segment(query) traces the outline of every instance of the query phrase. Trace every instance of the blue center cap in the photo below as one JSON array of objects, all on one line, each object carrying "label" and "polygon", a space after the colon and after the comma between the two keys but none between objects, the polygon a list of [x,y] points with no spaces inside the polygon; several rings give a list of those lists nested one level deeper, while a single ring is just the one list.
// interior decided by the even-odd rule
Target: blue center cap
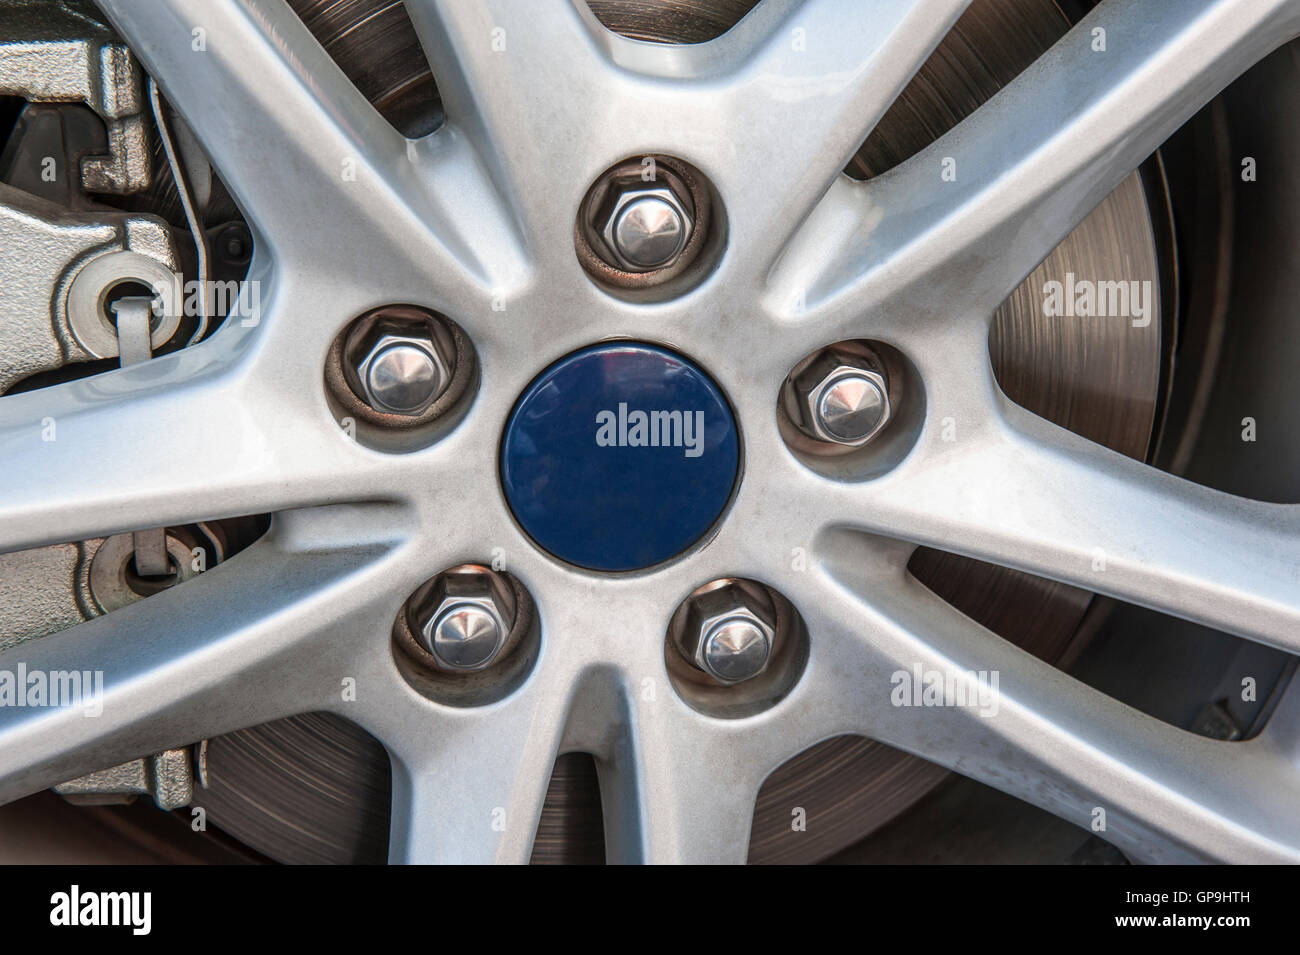
[{"label": "blue center cap", "polygon": [[569,563],[600,571],[626,571],[655,565],[687,549],[713,526],[731,496],[738,472],[739,442],[733,415],[721,391],[699,368],[670,351],[652,345],[619,342],[587,348],[558,361],[539,376],[518,400],[507,425],[500,463],[505,494],[516,519],[541,547]]}]

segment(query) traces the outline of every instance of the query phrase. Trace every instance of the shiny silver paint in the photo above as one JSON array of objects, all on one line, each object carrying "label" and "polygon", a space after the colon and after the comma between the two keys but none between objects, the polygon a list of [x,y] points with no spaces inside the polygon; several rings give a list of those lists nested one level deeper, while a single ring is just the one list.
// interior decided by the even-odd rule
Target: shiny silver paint
[{"label": "shiny silver paint", "polygon": [[[407,142],[379,118],[282,3],[265,0],[105,0],[104,7],[198,137],[257,231],[252,279],[264,284],[260,322],[228,324],[199,346],[140,365],[0,401],[0,549],[10,550],[232,514],[277,511],[269,537],[191,582],[93,621],[0,653],[0,668],[96,666],[106,672],[103,716],[56,709],[0,708],[0,798],[14,798],[92,770],[291,713],[330,709],[382,739],[393,758],[393,861],[526,861],[555,753],[580,748],[598,756],[610,860],[743,862],[756,790],[775,765],[820,739],[855,732],[923,756],[1087,827],[1095,806],[1107,809],[1106,838],[1136,860],[1300,860],[1300,694],[1288,689],[1261,736],[1235,744],[1200,738],[1127,708],[987,632],[921,587],[904,568],[920,542],[1076,584],[1295,652],[1300,649],[1300,507],[1253,502],[1202,488],[1087,442],[1010,404],[992,378],[986,337],[992,310],[1052,247],[1186,118],[1250,65],[1300,31],[1295,0],[1106,1],[998,96],[918,156],[864,184],[840,175],[844,163],[963,7],[959,0],[767,0],[726,36],[690,49],[641,44],[604,33],[584,8],[565,2],[410,0],[444,98],[449,122],[428,138]],[[606,580],[538,553],[511,518],[494,481],[501,428],[517,395],[546,363],[606,335],[662,341],[700,359],[729,395],[745,435],[747,470],[715,538],[683,560]],[[464,326],[481,358],[481,386],[464,420],[429,447],[392,455],[348,439],[322,395],[321,366],[331,341],[352,316],[394,300],[425,304]],[[677,154],[707,174],[727,209],[727,246],[712,274],[676,299],[632,302],[602,293],[573,259],[572,218],[590,181],[628,154]],[[497,547],[536,600],[542,631],[537,664],[515,693],[483,707],[443,706],[414,691],[393,666],[389,630],[407,595],[438,568],[483,558]],[[781,382],[803,355],[834,341],[865,337],[887,342],[910,358],[925,385],[926,416],[914,446],[895,467],[865,480],[837,480],[807,466],[780,439],[773,412]],[[808,624],[809,660],[799,682],[773,707],[741,719],[713,719],[675,696],[664,670],[663,637],[671,610],[703,581],[736,574],[779,587]],[[998,670],[1001,698],[996,718],[965,708],[891,706],[890,673],[917,664],[934,670]],[[1092,27],[1106,27],[1108,52],[1091,51]],[[58,441],[42,443],[40,422],[58,419]],[[938,179],[945,156],[957,158],[957,181]],[[791,571],[793,549],[808,553],[807,569]],[[941,440],[942,419],[954,419],[957,440]]]}]

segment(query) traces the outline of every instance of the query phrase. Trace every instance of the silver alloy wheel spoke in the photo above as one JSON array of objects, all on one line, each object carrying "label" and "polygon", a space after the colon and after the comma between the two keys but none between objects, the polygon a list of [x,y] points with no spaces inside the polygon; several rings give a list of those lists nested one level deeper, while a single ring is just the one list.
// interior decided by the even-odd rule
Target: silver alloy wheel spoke
[{"label": "silver alloy wheel spoke", "polygon": [[508,0],[487,0],[469,5],[451,0],[414,0],[406,5],[437,80],[449,127],[468,137],[522,224],[530,231],[530,246],[549,241],[552,232],[566,237],[572,228],[572,210],[555,222],[550,202],[537,201],[543,196],[557,196],[567,189],[585,189],[586,181],[575,183],[562,163],[598,134],[601,118],[600,83],[611,83],[610,100],[617,100],[617,79],[597,41],[601,26],[583,6],[564,0],[544,6]]},{"label": "silver alloy wheel spoke", "polygon": [[[936,547],[1115,597],[1295,653],[1300,651],[1300,505],[1255,501],[1207,488],[1136,461],[1066,430],[1015,405],[1001,392],[993,375],[982,327],[960,324],[930,338],[931,348],[915,356],[934,422],[922,431],[910,456],[890,473],[875,481],[828,484],[817,497],[816,528],[853,527],[885,537]],[[950,434],[939,423],[946,418],[953,428]]]},{"label": "silver alloy wheel spoke", "polygon": [[102,695],[94,713],[81,705],[0,707],[0,802],[16,798],[94,770],[259,723],[331,705],[341,691],[335,658],[358,631],[373,624],[388,592],[374,585],[384,579],[388,546],[371,541],[352,548],[306,549],[289,534],[257,543],[236,562],[214,568],[184,585],[62,632],[0,651],[0,671],[38,673],[102,671]]},{"label": "silver alloy wheel spoke", "polygon": [[[242,0],[216,4],[199,0],[162,0],[149,4],[112,0],[103,4],[105,11],[194,132],[241,206],[259,212],[259,226],[270,236],[280,228],[326,228],[341,215],[373,215],[375,194],[392,184],[395,157],[402,155],[402,140],[339,69],[286,4]],[[345,160],[356,162],[356,180],[352,189],[340,188]]]},{"label": "silver alloy wheel spoke", "polygon": [[866,4],[853,0],[814,0],[791,7],[788,16],[753,39],[738,30],[714,41],[726,70],[715,76],[704,75],[675,106],[673,116],[683,130],[717,129],[717,141],[704,143],[713,162],[700,162],[727,196],[743,188],[744,201],[727,205],[733,228],[749,239],[736,254],[744,257],[755,275],[766,275],[788,237],[841,176],[842,171],[867,136],[967,6],[970,0],[896,0]]},{"label": "silver alloy wheel spoke", "polygon": [[732,745],[735,735],[697,715],[680,711],[675,718],[635,720],[631,741],[601,773],[601,795],[606,818],[607,854],[609,863],[702,864],[740,864],[746,860],[755,801],[764,777],[774,766],[751,759],[744,746]]},{"label": "silver alloy wheel spoke", "polygon": [[[330,503],[344,495],[351,500],[368,499],[367,475],[373,478],[377,465],[358,459],[357,448],[338,431],[305,428],[292,403],[282,401],[275,414],[256,414],[260,395],[237,370],[247,363],[223,349],[237,340],[229,334],[213,346],[167,356],[146,363],[0,400],[0,454],[15,464],[0,471],[0,552],[91,538],[124,531]],[[212,361],[213,357],[234,359],[229,367]],[[310,387],[320,375],[314,368]]]},{"label": "silver alloy wheel spoke", "polygon": [[[840,579],[805,573],[791,589],[793,597],[810,610],[807,621],[828,645],[821,667],[819,697],[854,698],[859,714],[854,731],[934,761],[1089,829],[1099,808],[1105,811],[1104,838],[1139,862],[1300,860],[1300,827],[1293,799],[1300,777],[1291,751],[1279,752],[1278,740],[1264,736],[1245,743],[1228,743],[1197,736],[1138,712],[1086,686],[980,627],[907,575],[899,561],[852,534],[831,544]],[[996,710],[977,706],[893,706],[891,674],[916,668],[948,674],[997,672]]]},{"label": "silver alloy wheel spoke", "polygon": [[406,266],[405,273],[429,268],[451,292],[471,289],[485,299],[494,285],[486,259],[499,252],[493,236],[508,222],[471,152],[444,135],[408,142],[365,99],[286,4],[264,0],[234,0],[216,5],[204,0],[162,0],[152,4],[103,0],[104,12],[135,49],[174,107],[184,116],[259,235],[273,246],[278,264],[321,273],[356,268],[356,249],[365,249],[374,261]]},{"label": "silver alloy wheel spoke", "polygon": [[[828,326],[818,331],[826,342],[845,337],[861,315],[879,308],[914,322],[917,308],[939,323],[970,315],[983,321],[1051,250],[1175,130],[1223,88],[1274,49],[1300,34],[1300,5],[1293,0],[1184,0],[1175,4],[1102,3],[1047,52],[965,121],[893,170],[865,183],[840,182],[809,218],[774,279],[776,300],[788,308],[792,301]],[[940,179],[945,157],[955,161],[955,182]],[[1105,30],[1106,51],[1093,50],[1093,30]]]},{"label": "silver alloy wheel spoke", "polygon": [[[181,419],[204,420],[209,407],[235,403],[232,383],[184,355],[0,400],[0,455],[11,464],[0,471],[0,551],[9,551],[160,525],[170,514],[185,521],[217,516],[231,495],[230,462],[236,459],[244,441],[240,415],[218,418],[203,436],[187,431],[160,434],[158,424],[163,407]],[[153,519],[162,509],[162,521]]]},{"label": "silver alloy wheel spoke", "polygon": [[550,250],[571,259],[567,238],[572,211],[586,185],[601,169],[625,157],[668,151],[698,164],[726,197],[734,228],[752,238],[734,254],[750,259],[755,275],[767,271],[780,243],[835,180],[866,134],[939,41],[969,0],[898,0],[868,5],[846,0],[763,4],[729,33],[709,43],[683,48],[634,41],[605,33],[582,4],[564,0],[545,7],[515,0],[468,4],[447,0],[418,0],[409,6],[445,98],[450,125],[466,129],[528,224],[529,242],[538,256]]},{"label": "silver alloy wheel spoke", "polygon": [[988,407],[962,408],[957,441],[945,442],[935,433],[924,436],[917,455],[885,480],[827,493],[828,521],[908,539],[1098,592],[1300,654],[1300,505],[1257,502],[1213,490],[1152,468],[1080,437],[1024,410],[997,392]]},{"label": "silver alloy wheel spoke", "polygon": [[394,863],[527,863],[560,740],[567,699],[528,691],[498,705],[452,711],[411,713],[419,728],[414,731],[396,728],[386,736],[411,749],[409,753],[390,744],[394,775],[394,791],[389,854]]},{"label": "silver alloy wheel spoke", "polygon": [[[965,6],[962,1],[767,0],[718,41],[682,49],[607,35],[582,4],[412,0],[407,4],[445,98],[447,125],[416,142],[400,137],[364,100],[282,0],[101,0],[200,141],[255,229],[266,313],[247,326],[231,321],[196,349],[81,381],[0,399],[0,550],[243,513],[278,511],[271,536],[230,563],[144,603],[0,654],[0,667],[103,668],[108,695],[101,718],[74,711],[0,709],[0,797],[9,798],[128,758],[292,713],[325,708],[355,721],[386,744],[394,765],[393,859],[526,862],[555,753],[580,748],[597,756],[611,861],[743,861],[757,788],[769,772],[807,746],[844,732],[866,735],[945,765],[1087,827],[1094,805],[1108,809],[1107,838],[1138,859],[1292,858],[1300,855],[1294,691],[1256,741],[1219,744],[1164,725],[1091,690],[977,627],[905,575],[910,548],[923,542],[1104,592],[1296,651],[1298,511],[1207,491],[1086,443],[1007,404],[988,369],[987,320],[1003,295],[1180,123],[1256,60],[1300,31],[1297,0],[1196,0],[1158,5],[1105,2],[1002,93],[932,146],[876,180],[852,184],[838,171]],[[715,539],[685,560],[604,581],[540,557],[507,513],[494,478],[500,428],[515,397],[547,362],[595,339],[622,334],[670,341],[703,360],[744,349],[746,366],[714,368],[746,431],[747,474]],[[467,419],[430,449],[384,455],[345,438],[324,401],[320,364],[332,338],[357,313],[396,300],[439,308],[471,333],[483,380]],[[663,152],[683,157],[710,177],[727,211],[727,247],[712,278],[678,300],[648,305],[611,300],[591,286],[572,255],[573,216],[591,180],[625,157]],[[433,573],[501,546],[538,604],[542,650],[528,679],[503,701],[455,712],[416,693],[394,668],[389,628],[404,598]],[[830,481],[793,459],[771,423],[780,380],[797,360],[827,342],[871,335],[894,339],[918,367],[930,421],[895,471],[861,482]],[[724,720],[695,711],[673,692],[664,672],[663,639],[671,607],[703,581],[736,573],[772,584],[792,598],[810,626],[808,669],[786,697],[752,717]],[[999,670],[1001,713],[891,707],[889,674],[917,663],[944,672]],[[790,573],[789,550],[805,545],[815,558],[807,573]],[[958,419],[960,440],[947,444],[934,432],[946,414]],[[940,182],[940,158],[958,159],[957,182]],[[1090,50],[1092,27],[1107,28],[1108,53]],[[356,678],[357,701],[340,699],[339,679]],[[58,441],[41,442],[42,418],[57,420]]]}]

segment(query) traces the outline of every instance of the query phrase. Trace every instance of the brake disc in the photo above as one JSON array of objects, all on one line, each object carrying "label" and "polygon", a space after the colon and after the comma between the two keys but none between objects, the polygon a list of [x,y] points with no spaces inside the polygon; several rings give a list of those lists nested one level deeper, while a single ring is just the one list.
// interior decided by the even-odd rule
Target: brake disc
[{"label": "brake disc", "polygon": [[[1148,326],[1051,318],[1043,312],[1044,283],[1078,277],[1123,276],[1157,285],[1157,255],[1152,212],[1138,174],[1134,174],[1065,240],[1008,299],[997,314],[990,340],[990,357],[1006,394],[1029,409],[1130,456],[1144,458],[1150,443],[1160,381],[1162,330],[1158,312]],[[333,716],[307,715],[213,739],[207,747],[206,788],[199,798],[213,824],[261,853],[283,862],[375,862],[384,859],[388,820],[388,773],[386,752],[368,735]],[[843,737],[825,742],[790,761],[769,777],[756,806],[750,852],[752,862],[808,862],[823,859],[889,822],[945,778],[946,770],[871,741]],[[1069,22],[1052,0],[976,0],[883,120],[846,171],[860,178],[878,174],[923,147],[985,101],[1065,32]],[[388,0],[291,0],[301,17],[363,91],[408,136],[429,131],[442,117],[428,69],[399,4]],[[922,549],[912,561],[913,573],[950,602],[999,634],[1051,663],[1066,656],[1091,595],[1026,575]],[[603,854],[598,793],[590,762],[562,757],[552,781],[532,858],[538,862],[599,860]],[[704,41],[725,31],[750,9],[753,0],[591,0],[591,8],[607,27],[636,39],[683,43]],[[804,831],[791,832],[791,807],[803,807],[808,823]]]}]

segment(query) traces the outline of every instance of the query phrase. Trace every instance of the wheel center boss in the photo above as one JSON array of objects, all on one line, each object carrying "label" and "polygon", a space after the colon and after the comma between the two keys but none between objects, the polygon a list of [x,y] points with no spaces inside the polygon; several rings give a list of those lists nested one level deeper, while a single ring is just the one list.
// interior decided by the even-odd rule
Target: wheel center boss
[{"label": "wheel center boss", "polygon": [[621,342],[590,347],[561,359],[543,372],[520,397],[509,418],[501,453],[501,475],[506,497],[518,523],[539,546],[563,561],[597,571],[630,571],[656,565],[686,550],[711,531],[731,497],[739,468],[739,438],[733,414],[722,392],[700,368],[673,352],[648,344]]}]

